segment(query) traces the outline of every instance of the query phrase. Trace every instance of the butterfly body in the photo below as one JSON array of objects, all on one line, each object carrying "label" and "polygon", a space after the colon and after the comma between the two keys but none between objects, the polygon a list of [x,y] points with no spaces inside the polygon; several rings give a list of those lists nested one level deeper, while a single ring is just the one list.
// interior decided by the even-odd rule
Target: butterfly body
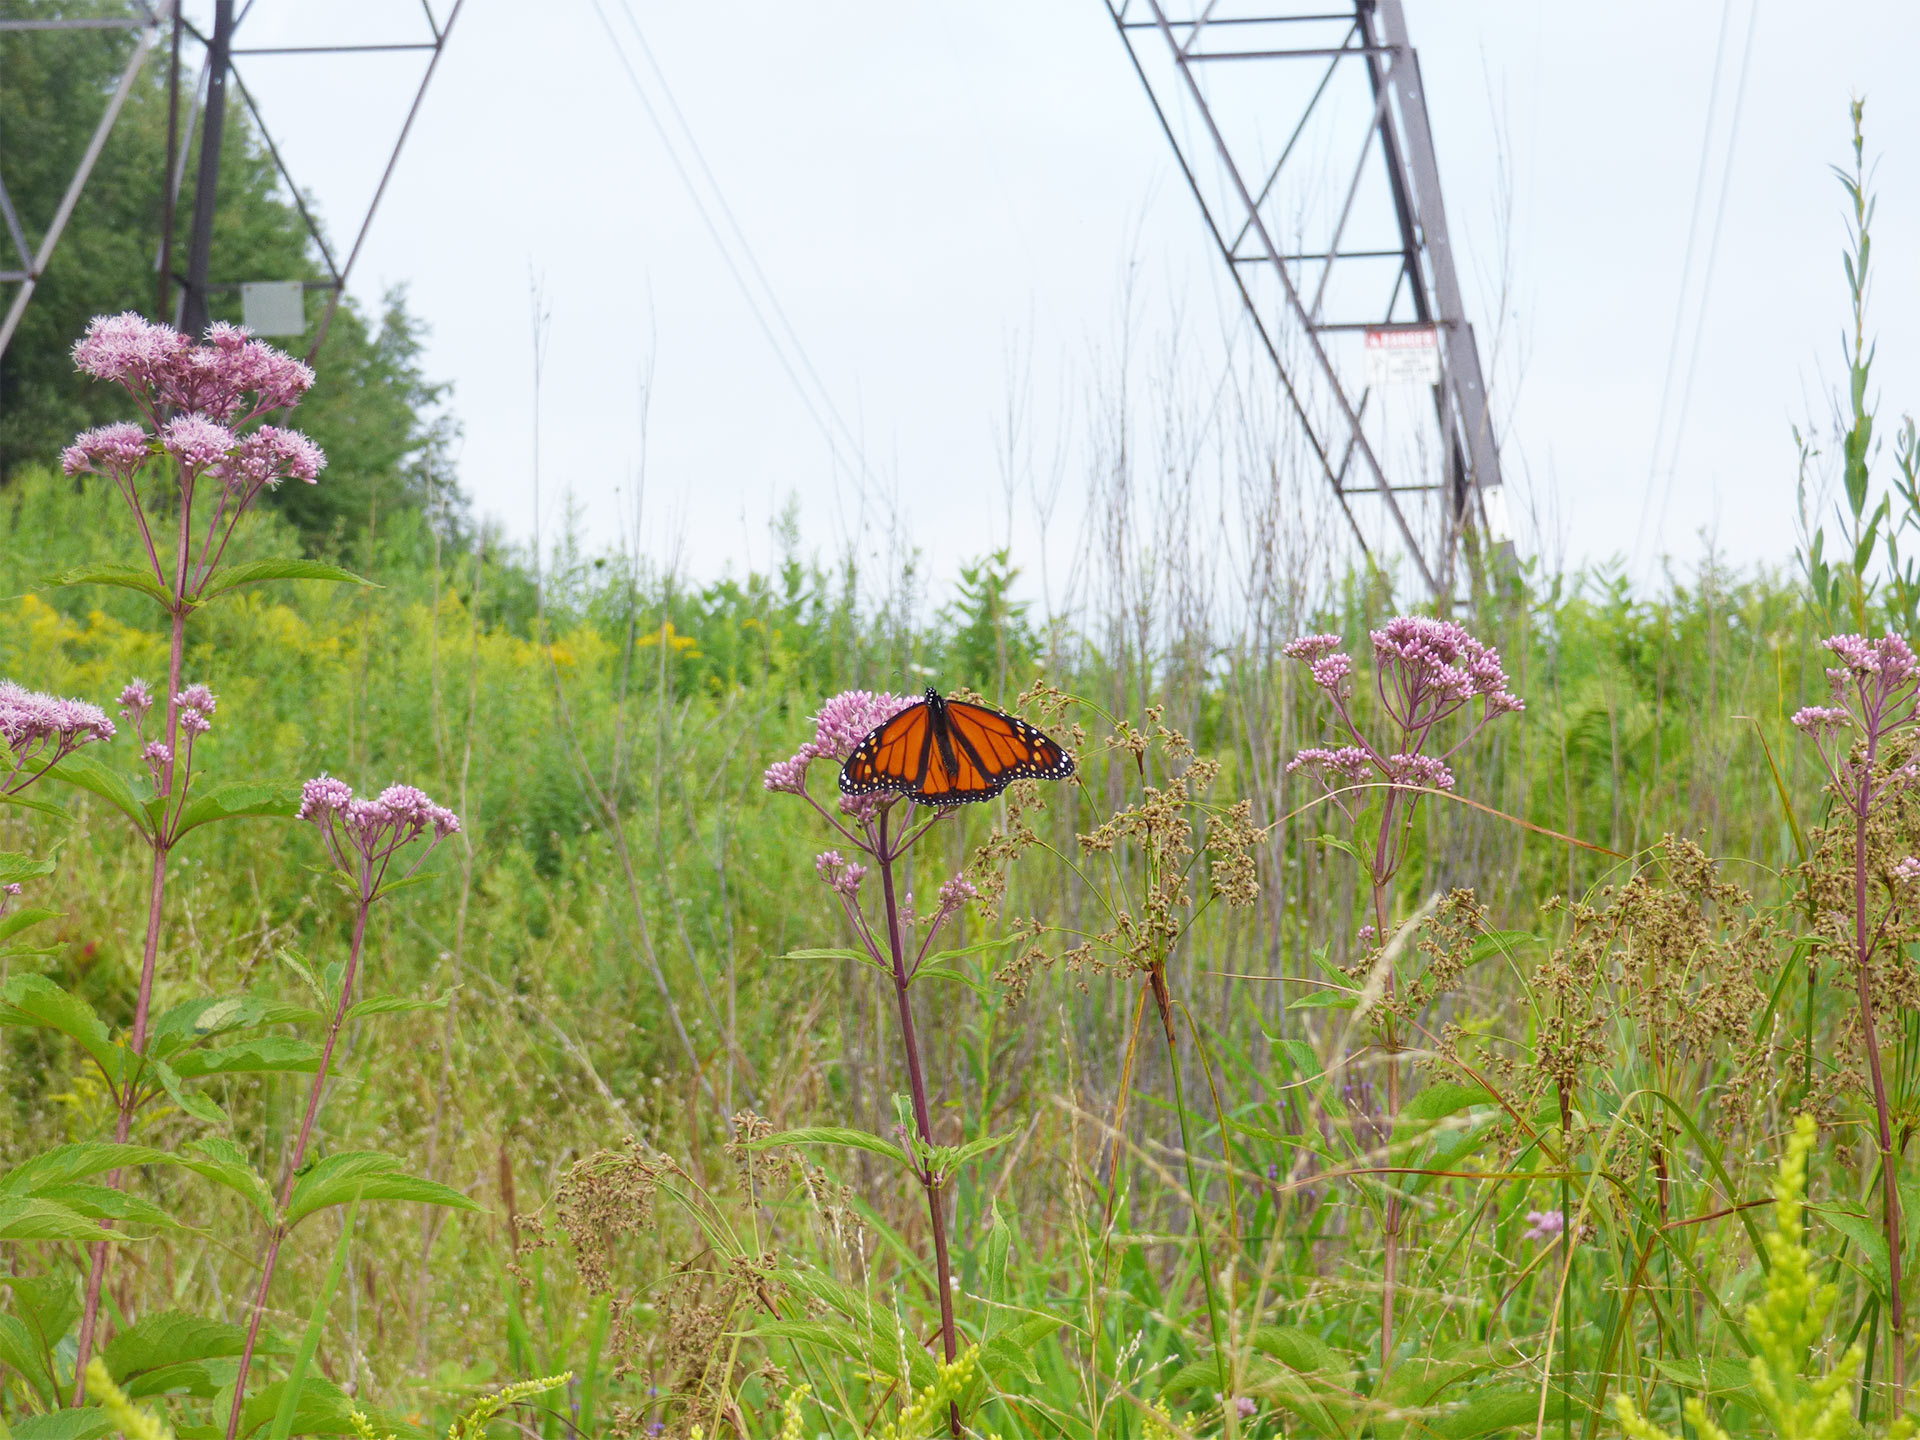
[{"label": "butterfly body", "polygon": [[1061,779],[1073,774],[1074,760],[1056,742],[1018,718],[990,708],[944,698],[929,687],[924,698],[877,727],[858,744],[842,769],[839,782],[843,794],[858,796],[886,791],[903,794],[915,803],[941,807],[992,799],[1018,778]]}]

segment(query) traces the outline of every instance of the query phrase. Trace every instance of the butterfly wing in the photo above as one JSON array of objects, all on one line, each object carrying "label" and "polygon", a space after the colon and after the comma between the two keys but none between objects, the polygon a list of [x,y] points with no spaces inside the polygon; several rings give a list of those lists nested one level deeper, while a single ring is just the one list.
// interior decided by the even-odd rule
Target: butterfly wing
[{"label": "butterfly wing", "polygon": [[919,802],[942,806],[991,799],[1017,778],[1060,779],[1073,774],[1074,762],[1054,740],[1023,721],[996,710],[959,701],[946,702],[945,716],[953,743],[954,766],[947,766],[938,744],[930,746],[926,776],[912,795]]},{"label": "butterfly wing", "polygon": [[927,772],[932,741],[929,705],[924,701],[903,710],[871,731],[855,748],[842,769],[838,785],[844,794],[855,796],[887,791],[915,794]]}]

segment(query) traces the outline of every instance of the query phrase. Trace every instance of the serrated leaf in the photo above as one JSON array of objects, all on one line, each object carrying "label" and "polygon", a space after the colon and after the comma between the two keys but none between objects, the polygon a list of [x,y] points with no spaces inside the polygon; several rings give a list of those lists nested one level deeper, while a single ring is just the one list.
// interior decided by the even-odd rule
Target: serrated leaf
[{"label": "serrated leaf", "polygon": [[117,1233],[103,1230],[97,1222],[64,1205],[51,1200],[31,1197],[9,1196],[0,1199],[0,1240],[25,1241],[89,1241],[122,1239]]},{"label": "serrated leaf", "polygon": [[80,1044],[112,1083],[121,1079],[124,1050],[112,1040],[105,1024],[86,1001],[73,995],[41,975],[16,975],[0,986],[0,1025],[35,1026],[66,1034]]},{"label": "serrated leaf", "polygon": [[1323,988],[1316,988],[1299,998],[1287,1003],[1288,1010],[1301,1010],[1326,1008],[1348,1010],[1356,1008],[1359,996],[1351,991]]},{"label": "serrated leaf", "polygon": [[197,997],[169,1008],[154,1023],[150,1031],[148,1053],[166,1059],[184,1047],[237,1030],[279,1023],[311,1023],[321,1019],[317,1011],[276,1000],[262,999],[250,995]]},{"label": "serrated leaf", "polygon": [[285,1220],[290,1227],[317,1210],[357,1199],[414,1202],[472,1211],[483,1209],[477,1202],[445,1185],[403,1173],[396,1158],[377,1152],[349,1152],[326,1157],[315,1163],[296,1184],[288,1204]]},{"label": "serrated leaf", "polygon": [[0,885],[22,882],[52,874],[56,864],[51,860],[37,860],[28,855],[12,852],[0,852]]},{"label": "serrated leaf", "polygon": [[1884,1299],[1889,1292],[1890,1280],[1889,1252],[1885,1232],[1871,1220],[1845,1211],[1810,1205],[1806,1207],[1848,1238],[1861,1254],[1864,1266],[1879,1295]]},{"label": "serrated leaf", "polygon": [[321,1048],[312,1042],[294,1037],[265,1036],[214,1049],[191,1049],[178,1054],[171,1062],[176,1073],[185,1079],[211,1075],[250,1073],[317,1073]]},{"label": "serrated leaf", "polygon": [[191,1143],[188,1153],[177,1157],[179,1165],[240,1194],[270,1224],[274,1217],[274,1202],[268,1184],[251,1166],[244,1151],[232,1141],[218,1137],[209,1137]]},{"label": "serrated leaf", "polygon": [[[247,1334],[241,1325],[168,1310],[147,1315],[114,1336],[101,1353],[109,1369],[131,1396],[138,1397],[183,1389],[195,1395],[211,1395],[218,1383],[231,1384],[234,1365],[229,1363],[223,1378],[217,1369],[209,1371],[202,1362],[229,1360],[242,1352]],[[292,1348],[285,1339],[264,1329],[255,1344],[256,1354],[288,1354]]]},{"label": "serrated leaf", "polygon": [[41,1198],[63,1205],[92,1220],[109,1219],[167,1230],[178,1230],[186,1227],[167,1211],[142,1197],[106,1186],[75,1183],[50,1187],[38,1193]]},{"label": "serrated leaf", "polygon": [[114,805],[144,833],[150,832],[151,824],[148,808],[154,799],[151,783],[143,778],[136,784],[118,771],[98,761],[85,752],[76,752],[67,756],[46,773],[53,778],[94,794]]},{"label": "serrated leaf", "polygon": [[166,1060],[150,1056],[149,1063],[154,1076],[159,1079],[166,1093],[183,1112],[207,1124],[222,1126],[227,1124],[229,1118],[221,1107],[205,1095],[188,1088],[179,1072]]},{"label": "serrated leaf", "polygon": [[61,913],[39,908],[28,908],[19,910],[0,918],[0,943],[29,928],[50,919],[60,918]]},{"label": "serrated leaf", "polygon": [[1039,1384],[1039,1375],[1028,1352],[1017,1345],[1004,1335],[996,1335],[981,1347],[979,1358],[982,1367],[998,1388],[1005,1389],[1008,1377],[1018,1376],[1031,1384]]},{"label": "serrated leaf", "polygon": [[70,568],[47,578],[47,583],[58,588],[94,584],[133,590],[153,598],[164,606],[171,607],[172,597],[150,570],[119,564],[95,564]]},{"label": "serrated leaf", "polygon": [[905,1149],[868,1132],[846,1127],[804,1127],[760,1138],[749,1143],[748,1149],[766,1149],[777,1145],[820,1144],[837,1145],[869,1151],[911,1166],[912,1162]]},{"label": "serrated leaf", "polygon": [[445,1009],[449,996],[443,995],[438,997],[423,999],[410,997],[392,996],[373,997],[355,1003],[348,1009],[344,1018],[348,1021],[373,1016],[408,1013],[417,1011]]},{"label": "serrated leaf", "polygon": [[224,567],[215,574],[201,590],[198,599],[203,602],[243,585],[278,579],[311,580],[354,584],[376,588],[373,582],[341,567],[313,560],[286,558],[244,562]]},{"label": "serrated leaf", "polygon": [[0,794],[0,805],[9,805],[29,810],[63,820],[70,819],[65,809],[55,802],[16,792],[9,794]]},{"label": "serrated leaf", "polygon": [[45,1414],[29,1416],[14,1422],[11,1427],[14,1440],[94,1440],[111,1432],[114,1428],[113,1421],[104,1411],[92,1406],[56,1410]]},{"label": "serrated leaf", "polygon": [[1493,1096],[1482,1086],[1443,1081],[1426,1086],[1403,1105],[1400,1112],[1400,1120],[1417,1124],[1436,1122],[1472,1106],[1496,1103]]},{"label": "serrated leaf", "polygon": [[1256,1329],[1251,1338],[1255,1349],[1295,1371],[1345,1376],[1351,1369],[1350,1362],[1320,1337],[1302,1328],[1293,1326],[1263,1326]]},{"label": "serrated leaf", "polygon": [[57,1406],[60,1401],[44,1348],[38,1345],[27,1325],[13,1316],[0,1314],[0,1363],[25,1380],[48,1406]]},{"label": "serrated leaf", "polygon": [[[1427,1421],[1427,1427],[1442,1440],[1473,1440],[1493,1433],[1533,1427],[1541,1411],[1541,1397],[1537,1388],[1521,1386],[1491,1386],[1471,1393],[1454,1409],[1449,1409]],[[1548,1421],[1558,1421],[1567,1409],[1564,1396],[1548,1393],[1544,1414]]]},{"label": "serrated leaf", "polygon": [[172,1162],[174,1157],[167,1152],[143,1146],[102,1142],[77,1142],[44,1151],[15,1167],[0,1178],[0,1195],[35,1195],[50,1187],[74,1183],[106,1171],[141,1165]]},{"label": "serrated leaf", "polygon": [[[357,1433],[350,1414],[356,1408],[366,1412],[377,1434],[393,1433],[402,1437],[418,1437],[424,1432],[389,1415],[370,1411],[365,1402],[355,1402],[329,1380],[311,1374],[302,1381],[288,1434],[295,1435],[343,1435]],[[279,1379],[248,1398],[243,1408],[239,1436],[248,1438],[263,1430],[274,1420],[289,1383]]]},{"label": "serrated leaf", "polygon": [[176,837],[208,823],[233,818],[291,818],[297,813],[300,801],[299,791],[291,786],[252,782],[223,782],[192,795],[181,814],[175,831]]}]

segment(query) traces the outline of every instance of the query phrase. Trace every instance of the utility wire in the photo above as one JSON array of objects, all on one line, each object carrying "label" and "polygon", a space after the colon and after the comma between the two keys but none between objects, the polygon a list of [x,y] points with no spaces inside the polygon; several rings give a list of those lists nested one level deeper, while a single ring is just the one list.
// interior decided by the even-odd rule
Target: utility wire
[{"label": "utility wire", "polygon": [[[695,161],[734,240],[730,245],[633,64],[600,0],[590,1],[639,102],[758,325],[809,414],[835,453],[850,452],[857,465],[855,477],[864,511],[873,474],[858,438],[839,412],[778,299],[670,89],[627,1],[618,0],[627,22]],[[736,259],[733,246],[737,246],[760,289],[758,294]]]},{"label": "utility wire", "polygon": [[[1734,0],[1723,0],[1713,73],[1673,327],[1661,389],[1661,398],[1649,460],[1648,483],[1635,550],[1638,556],[1648,539],[1648,519],[1655,516],[1654,534],[1664,533],[1705,325],[1711,286],[1725,214],[1757,22],[1758,0],[1751,1],[1725,150],[1716,208],[1693,315],[1693,331],[1677,409],[1673,405],[1675,379],[1686,326],[1689,293],[1712,154],[1714,129]],[[1658,484],[1660,494],[1657,507],[1653,491]],[[1672,432],[1668,433],[1668,415],[1673,417]],[[1664,481],[1661,475],[1663,453],[1665,461]]]}]

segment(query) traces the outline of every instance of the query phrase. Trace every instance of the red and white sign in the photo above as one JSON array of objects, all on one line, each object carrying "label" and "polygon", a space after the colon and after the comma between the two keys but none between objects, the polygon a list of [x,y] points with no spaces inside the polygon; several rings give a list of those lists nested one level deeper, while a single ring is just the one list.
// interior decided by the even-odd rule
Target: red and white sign
[{"label": "red and white sign", "polygon": [[1369,386],[1396,384],[1437,384],[1441,377],[1437,330],[1433,325],[1404,327],[1368,327],[1365,331],[1366,380]]}]

